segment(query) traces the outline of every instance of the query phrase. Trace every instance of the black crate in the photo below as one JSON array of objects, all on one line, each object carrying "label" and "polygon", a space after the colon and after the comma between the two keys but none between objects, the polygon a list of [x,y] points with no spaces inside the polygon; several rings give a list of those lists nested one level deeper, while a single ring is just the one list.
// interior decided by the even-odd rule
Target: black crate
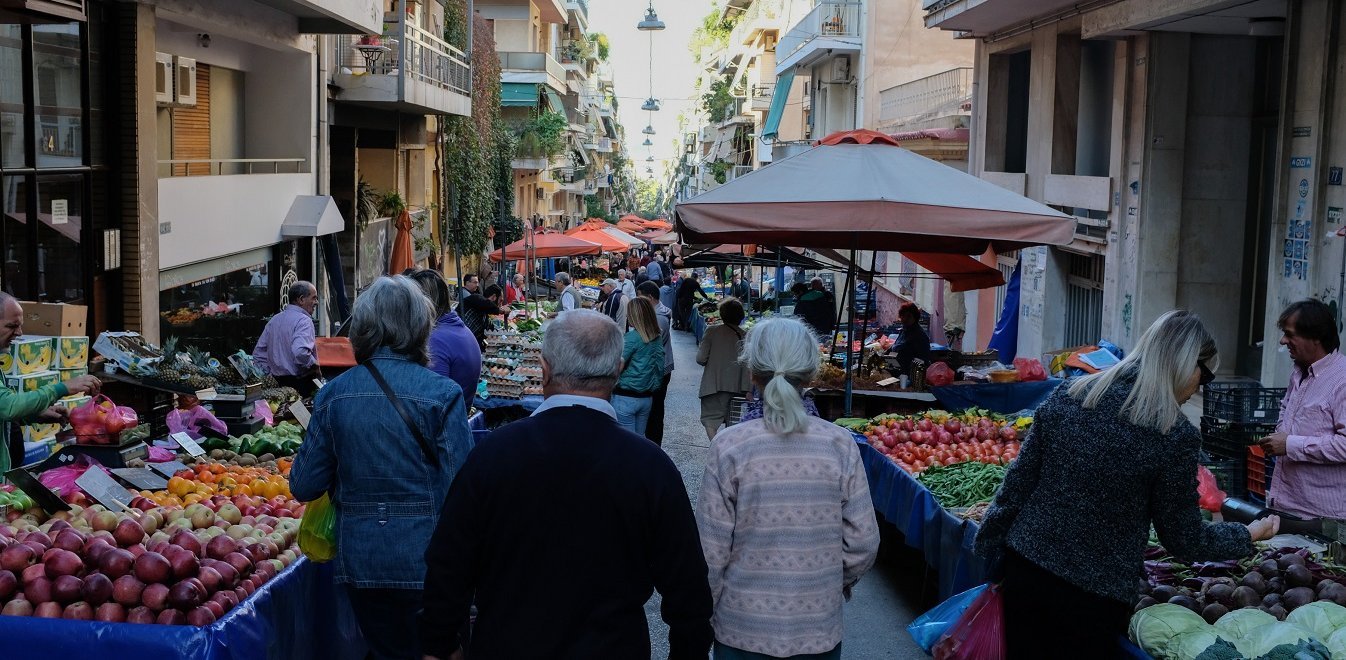
[{"label": "black crate", "polygon": [[1214,456],[1242,461],[1246,459],[1248,447],[1257,443],[1265,436],[1275,432],[1276,424],[1250,424],[1230,422],[1210,417],[1201,417],[1202,448]]},{"label": "black crate", "polygon": [[1243,497],[1247,494],[1246,483],[1246,462],[1242,459],[1225,459],[1212,457],[1207,460],[1202,460],[1201,464],[1208,468],[1215,478],[1218,486],[1229,497]]},{"label": "black crate", "polygon": [[1203,416],[1233,422],[1255,424],[1274,424],[1278,421],[1281,402],[1286,392],[1286,388],[1265,388],[1256,383],[1232,382],[1228,383],[1213,383],[1206,386],[1203,395]]}]

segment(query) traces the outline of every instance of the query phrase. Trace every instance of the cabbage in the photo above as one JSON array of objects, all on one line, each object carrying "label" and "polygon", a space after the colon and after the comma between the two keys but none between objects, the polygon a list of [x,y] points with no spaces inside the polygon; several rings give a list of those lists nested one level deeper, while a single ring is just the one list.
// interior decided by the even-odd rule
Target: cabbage
[{"label": "cabbage", "polygon": [[1312,633],[1317,640],[1327,640],[1335,631],[1346,628],[1346,608],[1329,601],[1317,601],[1299,607],[1290,612],[1286,619],[1288,623],[1294,624]]},{"label": "cabbage", "polygon": [[1215,622],[1214,626],[1221,637],[1233,641],[1239,640],[1250,630],[1269,624],[1276,623],[1275,617],[1257,608],[1245,608],[1231,611],[1221,617]]},{"label": "cabbage", "polygon": [[1168,603],[1161,603],[1142,609],[1132,617],[1129,628],[1129,638],[1152,656],[1159,657],[1168,657],[1171,640],[1179,635],[1196,631],[1215,631],[1199,615],[1182,606]]},{"label": "cabbage", "polygon": [[1203,630],[1196,630],[1180,634],[1170,639],[1163,655],[1157,656],[1163,660],[1194,660],[1210,647],[1216,644],[1221,638],[1208,626]]},{"label": "cabbage", "polygon": [[1286,644],[1291,645],[1297,645],[1300,641],[1311,639],[1313,634],[1302,628],[1291,623],[1283,622],[1277,622],[1258,627],[1248,631],[1240,639],[1235,640],[1235,644],[1241,654],[1249,658],[1257,658],[1268,653],[1275,647]]},{"label": "cabbage", "polygon": [[1324,640],[1326,646],[1332,654],[1334,658],[1346,658],[1346,629],[1341,629],[1334,632]]}]

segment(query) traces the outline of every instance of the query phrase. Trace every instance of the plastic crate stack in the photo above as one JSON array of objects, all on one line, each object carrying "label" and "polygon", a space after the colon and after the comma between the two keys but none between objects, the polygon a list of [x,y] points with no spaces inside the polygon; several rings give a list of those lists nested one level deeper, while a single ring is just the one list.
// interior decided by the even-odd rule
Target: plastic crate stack
[{"label": "plastic crate stack", "polygon": [[1286,389],[1262,387],[1260,383],[1236,381],[1206,385],[1203,396],[1204,402],[1201,424],[1204,451],[1209,459],[1203,462],[1215,475],[1220,486],[1231,497],[1241,497],[1250,494],[1264,499],[1274,464],[1258,452],[1250,451],[1262,437],[1274,432],[1279,417],[1280,405]]},{"label": "plastic crate stack", "polygon": [[525,395],[541,395],[541,346],[532,343],[523,335],[511,332],[487,331],[486,336],[486,350],[483,355],[482,379],[486,381],[488,394],[493,397],[508,399],[518,399]]}]

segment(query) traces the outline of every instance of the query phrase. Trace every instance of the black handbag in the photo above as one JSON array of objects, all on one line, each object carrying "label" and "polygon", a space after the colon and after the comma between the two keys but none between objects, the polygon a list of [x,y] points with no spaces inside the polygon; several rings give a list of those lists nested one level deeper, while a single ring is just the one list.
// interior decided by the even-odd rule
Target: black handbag
[{"label": "black handbag", "polygon": [[422,450],[430,464],[437,469],[440,467],[440,462],[430,443],[415,425],[405,407],[396,396],[372,360],[368,360],[363,364],[369,371],[371,375],[383,391],[387,398],[401,417]]}]

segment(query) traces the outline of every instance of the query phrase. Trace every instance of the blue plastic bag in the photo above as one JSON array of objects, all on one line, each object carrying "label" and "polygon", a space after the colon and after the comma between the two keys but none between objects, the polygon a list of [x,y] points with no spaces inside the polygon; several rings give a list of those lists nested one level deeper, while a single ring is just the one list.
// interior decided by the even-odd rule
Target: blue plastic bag
[{"label": "blue plastic bag", "polygon": [[935,644],[959,619],[968,608],[987,588],[989,584],[982,584],[952,597],[922,615],[908,625],[907,630],[914,640],[926,653],[930,653]]}]

